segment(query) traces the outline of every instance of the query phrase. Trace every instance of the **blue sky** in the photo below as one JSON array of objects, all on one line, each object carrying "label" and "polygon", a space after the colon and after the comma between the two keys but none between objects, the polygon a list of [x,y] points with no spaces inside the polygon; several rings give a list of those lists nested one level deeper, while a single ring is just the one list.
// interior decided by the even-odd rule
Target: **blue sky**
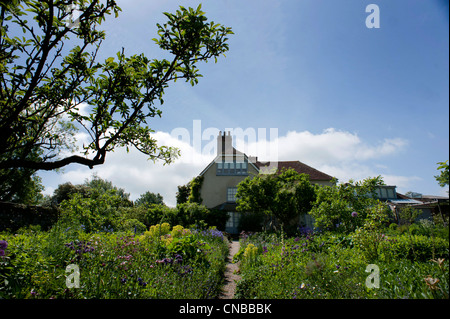
[{"label": "blue sky", "polygon": [[[399,192],[415,191],[425,194],[446,195],[446,189],[440,188],[433,176],[438,173],[436,163],[449,159],[449,14],[448,1],[434,0],[281,0],[215,0],[201,2],[208,19],[232,27],[234,34],[229,39],[230,51],[216,63],[198,64],[203,76],[196,87],[180,82],[173,83],[166,91],[162,117],[149,122],[163,143],[177,144],[185,155],[193,153],[192,146],[179,144],[170,134],[175,128],[184,128],[193,133],[193,121],[200,120],[202,128],[278,129],[279,160],[298,160],[339,178],[343,183],[351,178],[357,180],[382,174],[387,184],[396,185]],[[77,165],[69,166],[59,173],[51,172],[40,173],[48,194],[62,182],[81,183],[94,172],[130,193],[133,200],[148,190],[161,193],[168,204],[175,204],[176,186],[186,183],[201,171],[210,158],[193,163],[187,160],[168,166],[154,164],[133,151],[128,154],[120,150],[107,156],[105,164],[92,170]],[[117,19],[111,18],[100,26],[106,30],[107,40],[103,43],[99,59],[112,56],[123,47],[128,55],[143,53],[150,58],[167,57],[151,39],[156,37],[156,23],[165,21],[164,11],[174,12],[179,5],[196,7],[201,1],[139,0],[117,0],[123,11]],[[380,12],[380,28],[366,28],[366,6],[372,3],[378,5]]]}]

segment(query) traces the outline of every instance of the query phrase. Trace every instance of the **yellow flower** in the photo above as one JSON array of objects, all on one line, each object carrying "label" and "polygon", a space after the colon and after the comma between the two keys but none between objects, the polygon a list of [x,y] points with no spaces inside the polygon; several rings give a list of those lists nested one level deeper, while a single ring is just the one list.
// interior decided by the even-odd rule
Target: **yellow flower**
[{"label": "yellow flower", "polygon": [[172,236],[177,238],[185,236],[191,234],[190,230],[188,229],[184,229],[183,226],[179,225],[177,225],[173,227],[172,232],[171,231]]},{"label": "yellow flower", "polygon": [[174,238],[169,234],[165,235],[160,237],[160,238],[165,245],[167,246],[171,244],[173,242]]},{"label": "yellow flower", "polygon": [[159,224],[151,226],[148,232],[145,232],[145,234],[151,237],[163,236],[164,235],[168,234],[170,231],[170,225],[167,223],[162,223],[164,224]]},{"label": "yellow flower", "polygon": [[244,252],[244,258],[252,259],[256,258],[257,253],[258,249],[257,247],[252,244],[248,244]]},{"label": "yellow flower", "polygon": [[161,225],[161,234],[165,234],[164,235],[169,233],[170,231],[170,224],[168,223],[164,223],[162,224]]}]

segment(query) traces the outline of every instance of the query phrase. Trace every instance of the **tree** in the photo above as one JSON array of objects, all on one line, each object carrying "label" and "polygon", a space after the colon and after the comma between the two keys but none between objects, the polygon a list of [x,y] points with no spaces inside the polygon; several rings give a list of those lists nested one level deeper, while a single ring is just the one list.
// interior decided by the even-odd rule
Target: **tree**
[{"label": "tree", "polygon": [[297,173],[294,169],[283,170],[280,174],[260,174],[252,178],[248,177],[245,180],[238,184],[238,188],[236,196],[237,200],[237,210],[243,212],[247,212],[259,215],[267,215],[276,219],[282,227],[286,228],[295,217],[308,212],[311,208],[312,203],[315,199],[315,191],[314,186],[310,183],[308,175]]},{"label": "tree", "polygon": [[317,187],[316,191],[317,197],[309,214],[315,218],[315,226],[325,230],[333,230],[345,232],[349,232],[353,231],[358,227],[362,226],[371,208],[375,206],[379,203],[375,191],[378,186],[384,185],[383,179],[379,176],[374,178],[368,178],[358,182],[351,180],[347,183],[337,185]]},{"label": "tree", "polygon": [[89,189],[87,186],[83,185],[74,185],[69,182],[65,182],[67,183],[59,184],[58,186],[54,191],[50,201],[52,205],[56,205],[56,206],[60,205],[63,201],[67,200],[74,194],[80,194],[82,198],[83,197],[89,197]]},{"label": "tree", "polygon": [[[195,86],[200,76],[196,63],[219,57],[229,49],[227,42],[231,29],[208,21],[200,6],[196,9],[180,7],[174,14],[164,13],[168,20],[165,24],[157,24],[159,39],[153,39],[160,48],[172,54],[172,60],[151,60],[143,54],[126,56],[124,49],[103,61],[97,61],[97,54],[106,33],[99,29],[101,22],[113,13],[117,16],[121,10],[114,0],[42,0],[13,0],[1,3],[0,24],[0,169],[25,168],[35,170],[53,170],[76,162],[91,168],[104,163],[107,153],[118,147],[134,147],[154,160],[160,159],[169,164],[179,155],[174,148],[159,145],[151,135],[154,131],[146,125],[148,120],[163,114],[157,104],[162,104],[165,90],[172,81],[183,79]],[[81,130],[85,131],[90,139],[80,153],[76,153],[75,134]],[[78,9],[82,14],[73,22],[74,9]]]},{"label": "tree", "polygon": [[42,192],[45,188],[42,184],[42,180],[40,177],[26,169],[19,168],[15,169],[5,170],[0,170],[0,201],[11,202],[32,205],[40,204],[44,198]]},{"label": "tree", "polygon": [[177,205],[180,204],[187,203],[191,190],[190,183],[189,183],[185,185],[180,185],[178,186],[178,190],[176,194],[176,199]]},{"label": "tree", "polygon": [[[32,205],[40,203],[43,198],[42,192],[44,188],[41,182],[41,178],[35,174],[35,170],[27,168],[20,168],[0,169],[0,201],[12,202]],[[31,152],[29,155],[30,159],[32,157],[37,158],[37,152]]]},{"label": "tree", "polygon": [[201,204],[203,200],[201,197],[201,193],[200,192],[204,178],[204,176],[198,176],[194,178],[193,178],[189,184],[190,186],[190,191],[188,199],[188,203],[196,203]]},{"label": "tree", "polygon": [[51,198],[51,203],[54,205],[60,205],[64,201],[68,200],[77,195],[78,198],[89,198],[95,200],[107,193],[111,196],[113,196],[118,199],[116,208],[119,207],[128,207],[132,206],[132,202],[129,198],[130,194],[125,192],[124,188],[119,188],[110,181],[105,180],[99,177],[94,173],[90,179],[86,179],[83,184],[73,185],[69,182],[58,185],[58,188],[54,190],[53,196]]},{"label": "tree", "polygon": [[179,185],[178,190],[176,194],[177,205],[185,203],[196,203],[201,204],[203,200],[200,193],[204,177],[202,176],[196,176],[189,182],[185,185]]},{"label": "tree", "polygon": [[187,202],[189,203],[180,204],[176,206],[177,211],[177,215],[180,225],[187,227],[193,227],[194,225],[198,228],[206,228],[206,221],[211,214],[209,210],[205,206],[200,204],[196,202]]},{"label": "tree", "polygon": [[149,191],[148,191],[143,194],[135,201],[135,205],[139,206],[143,205],[158,204],[164,205],[163,198],[163,196],[158,193],[158,194],[153,193]]},{"label": "tree", "polygon": [[122,199],[122,206],[131,206],[132,204],[131,200],[129,199],[130,195],[129,193],[126,193],[125,189],[116,187],[111,181],[105,180],[101,178],[94,173],[90,180],[86,179],[83,185],[89,189],[89,197],[95,197],[102,194],[110,191],[115,195]]},{"label": "tree", "polygon": [[437,170],[441,170],[440,173],[440,175],[435,176],[435,178],[438,182],[441,187],[446,187],[444,186],[449,185],[449,167],[448,160],[444,162],[438,162],[437,164],[439,165],[437,169]]}]

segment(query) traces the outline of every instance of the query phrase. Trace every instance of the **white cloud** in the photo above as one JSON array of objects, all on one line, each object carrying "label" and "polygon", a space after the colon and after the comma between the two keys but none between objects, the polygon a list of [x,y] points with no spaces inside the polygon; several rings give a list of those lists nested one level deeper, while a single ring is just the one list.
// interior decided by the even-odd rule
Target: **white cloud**
[{"label": "white cloud", "polygon": [[387,138],[375,145],[369,145],[361,140],[358,135],[349,132],[337,130],[333,128],[329,128],[318,134],[314,134],[308,131],[299,132],[293,131],[288,132],[285,136],[281,136],[277,138],[272,138],[268,146],[263,144],[268,142],[258,137],[257,141],[249,144],[248,149],[262,153],[265,151],[265,147],[278,148],[278,160],[304,159],[302,161],[320,164],[335,162],[362,161],[392,155],[404,149],[408,145],[408,141],[398,138],[389,139]]},{"label": "white cloud", "polygon": [[181,157],[172,164],[164,166],[162,161],[153,162],[145,155],[133,148],[127,153],[126,148],[121,148],[117,149],[113,152],[107,154],[105,164],[96,167],[92,170],[86,167],[80,167],[66,172],[61,175],[61,183],[70,181],[73,184],[79,184],[90,178],[95,173],[100,177],[112,182],[117,187],[124,188],[126,192],[130,194],[131,199],[134,200],[147,191],[161,194],[167,204],[172,206],[176,205],[175,195],[177,191],[177,186],[185,184],[200,173],[207,164],[212,160],[211,156],[203,156],[199,153],[186,141],[181,141],[164,132],[158,132],[153,135],[160,146],[165,145],[179,148],[181,152]]},{"label": "white cloud", "polygon": [[423,179],[417,176],[406,176],[390,175],[386,174],[388,175],[383,175],[384,180],[386,184],[391,185],[395,185],[399,188],[405,189],[409,187],[410,187],[411,183],[422,180]]},{"label": "white cloud", "polygon": [[[291,160],[298,160],[302,162],[337,178],[342,182],[352,179],[357,180],[382,175],[386,183],[394,185],[398,184],[403,186],[409,182],[417,179],[417,177],[396,176],[383,174],[388,170],[388,166],[379,163],[371,164],[373,160],[385,159],[404,151],[408,144],[407,140],[399,138],[386,138],[373,145],[371,145],[364,141],[355,133],[328,128],[317,134],[306,131],[301,132],[291,131],[284,136],[273,138],[268,142],[264,139],[258,139],[255,143],[248,143],[248,150],[255,152],[248,155],[256,155],[260,161],[278,160],[282,161]],[[267,158],[268,153],[267,149],[277,150],[275,158]]]},{"label": "white cloud", "polygon": [[361,140],[358,135],[349,132],[337,130],[333,128],[329,128],[318,134],[314,134],[308,131],[299,132],[291,131],[285,135],[271,140],[269,144],[265,145],[266,141],[259,139],[254,143],[249,143],[248,149],[252,151],[256,151],[261,160],[276,160],[272,158],[264,158],[265,153],[267,153],[266,148],[278,149],[278,160],[293,160],[297,159],[307,163],[314,163],[316,166],[339,162],[339,163],[356,161],[357,162],[379,158],[392,155],[404,149],[408,142],[401,138],[385,139],[376,145],[369,145]]}]

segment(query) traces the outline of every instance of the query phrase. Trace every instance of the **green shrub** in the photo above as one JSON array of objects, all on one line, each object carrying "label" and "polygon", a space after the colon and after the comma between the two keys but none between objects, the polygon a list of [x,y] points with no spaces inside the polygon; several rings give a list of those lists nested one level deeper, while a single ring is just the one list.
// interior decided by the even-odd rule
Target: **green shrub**
[{"label": "green shrub", "polygon": [[52,207],[47,207],[35,206],[13,203],[0,202],[0,231],[9,231],[14,232],[21,228],[31,226],[39,226],[44,230],[50,229],[58,220],[60,213],[59,209]]},{"label": "green shrub", "polygon": [[376,206],[371,208],[367,215],[363,226],[357,229],[353,237],[353,241],[356,247],[358,247],[365,258],[366,262],[371,262],[379,258],[379,247],[381,243],[385,241],[385,236],[382,232],[385,223],[388,219],[388,209],[384,204],[380,203]]},{"label": "green shrub", "polygon": [[145,219],[146,220],[145,225],[154,225],[158,224],[167,223],[174,225],[180,224],[178,220],[178,213],[177,209],[168,207],[162,204],[150,204],[146,212]]},{"label": "green shrub", "polygon": [[436,236],[444,239],[449,240],[449,228],[448,224],[447,226],[439,225],[441,226],[437,226],[435,230],[435,234]]},{"label": "green shrub", "polygon": [[121,219],[118,208],[122,202],[122,198],[110,190],[94,198],[84,198],[81,194],[76,193],[71,196],[69,200],[66,200],[61,203],[61,223],[74,226],[75,225],[82,226],[86,232],[91,232],[102,231],[116,225],[118,220]]},{"label": "green shrub", "polygon": [[408,230],[410,234],[415,235],[419,234],[420,230],[421,232],[421,228],[420,226],[416,224],[412,224],[412,226],[411,224]]},{"label": "green shrub", "polygon": [[147,217],[148,209],[145,205],[139,205],[141,206],[129,207],[120,207],[118,208],[118,212],[121,217],[125,219],[133,219],[137,220],[143,224],[148,228],[153,224],[149,222]]},{"label": "green shrub", "polygon": [[183,225],[181,226],[187,227],[196,225],[197,227],[206,228],[206,221],[208,218],[210,213],[206,206],[197,203],[191,202],[187,202],[189,203],[185,203],[177,205],[178,215],[178,224]]},{"label": "green shrub", "polygon": [[397,230],[398,226],[399,225],[395,223],[391,223],[389,226],[389,229],[393,231]]},{"label": "green shrub", "polygon": [[145,226],[143,223],[136,219],[125,219],[116,224],[114,228],[118,231],[129,232],[133,232],[137,234],[141,234],[147,230],[146,224]]},{"label": "green shrub", "polygon": [[205,220],[208,226],[214,226],[218,229],[222,231],[224,231],[226,226],[226,223],[228,219],[228,214],[226,211],[217,209],[211,209],[209,215],[208,213]]},{"label": "green shrub", "polygon": [[[400,259],[393,262],[379,264],[381,276],[380,284],[380,288],[376,291],[379,298],[398,299],[417,299],[421,298],[448,299],[449,283],[448,260],[440,264],[432,261],[422,262],[411,261],[406,259]],[[429,278],[438,279],[435,286],[428,286],[425,280]]]},{"label": "green shrub", "polygon": [[432,237],[439,237],[444,239],[449,240],[449,227],[441,224],[435,224],[434,222],[427,219],[422,219],[416,224],[418,228],[418,230],[417,234]]},{"label": "green shrub", "polygon": [[448,259],[449,249],[449,241],[438,237],[433,238],[421,235],[402,234],[393,238],[393,240],[387,241],[388,240],[382,242],[379,247],[379,252],[387,251],[391,251],[396,258],[404,258],[413,261],[428,261],[435,258],[444,258]]},{"label": "green shrub", "polygon": [[209,266],[209,263],[206,256],[207,251],[212,248],[207,243],[203,241],[199,241],[194,235],[189,235],[181,238],[174,238],[167,247],[168,253],[173,256],[178,255],[182,256],[184,261],[190,263],[203,264]]},{"label": "green shrub", "polygon": [[257,232],[261,232],[262,230],[263,224],[265,217],[263,214],[249,213],[244,212],[240,214],[238,229],[239,232],[244,231]]},{"label": "green shrub", "polygon": [[380,176],[373,178],[368,178],[359,182],[348,181],[350,182],[333,186],[316,187],[316,199],[309,214],[315,218],[315,226],[325,230],[347,233],[351,233],[363,225],[367,215],[373,207],[379,203],[374,192],[377,186],[384,184]]}]

